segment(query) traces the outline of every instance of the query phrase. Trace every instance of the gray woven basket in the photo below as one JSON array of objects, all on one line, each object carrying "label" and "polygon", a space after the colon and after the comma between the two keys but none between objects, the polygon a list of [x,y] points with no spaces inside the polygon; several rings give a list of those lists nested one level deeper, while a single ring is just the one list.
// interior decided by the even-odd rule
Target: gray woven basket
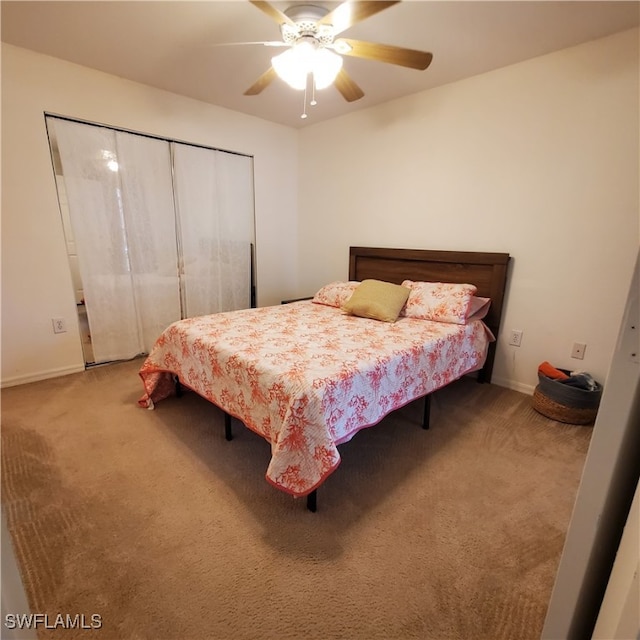
[{"label": "gray woven basket", "polygon": [[533,401],[533,408],[543,415],[554,420],[572,424],[589,424],[595,421],[602,394],[602,385],[596,383],[597,387],[593,391],[570,386],[538,373],[539,383],[534,390]]}]

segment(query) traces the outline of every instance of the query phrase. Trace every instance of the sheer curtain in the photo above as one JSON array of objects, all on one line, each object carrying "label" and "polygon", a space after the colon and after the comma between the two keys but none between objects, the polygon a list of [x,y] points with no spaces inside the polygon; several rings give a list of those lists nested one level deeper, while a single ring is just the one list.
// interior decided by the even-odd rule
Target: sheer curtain
[{"label": "sheer curtain", "polygon": [[160,333],[171,323],[181,318],[178,270],[177,242],[174,209],[169,148],[165,141],[120,132],[116,132],[118,158],[122,160],[120,170],[122,194],[122,206],[125,223],[127,249],[131,273],[131,284],[136,305],[140,338],[141,352],[148,353]]},{"label": "sheer curtain", "polygon": [[63,170],[71,222],[76,240],[76,247],[95,360],[99,362],[132,357],[141,352],[142,348],[132,284],[122,205],[122,196],[114,131],[92,127],[57,119],[55,126],[58,147]]},{"label": "sheer curtain", "polygon": [[253,241],[253,166],[251,158],[48,116],[47,121],[58,148],[67,195],[69,214],[75,238],[95,363],[128,358],[148,352],[159,335],[172,322],[181,318],[250,306],[250,248]]},{"label": "sheer curtain", "polygon": [[245,156],[204,148],[174,144],[175,190],[182,256],[183,305],[187,317],[250,307],[250,276],[251,242],[253,235],[253,170],[252,159]]}]

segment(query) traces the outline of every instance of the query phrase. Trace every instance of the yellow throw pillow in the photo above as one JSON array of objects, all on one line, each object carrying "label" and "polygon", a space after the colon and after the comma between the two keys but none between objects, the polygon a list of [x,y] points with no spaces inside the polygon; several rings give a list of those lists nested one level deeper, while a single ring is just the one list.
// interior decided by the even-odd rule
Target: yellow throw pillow
[{"label": "yellow throw pillow", "polygon": [[395,322],[408,298],[411,290],[407,287],[373,279],[362,280],[347,302],[342,305],[342,310],[357,316],[389,322]]}]

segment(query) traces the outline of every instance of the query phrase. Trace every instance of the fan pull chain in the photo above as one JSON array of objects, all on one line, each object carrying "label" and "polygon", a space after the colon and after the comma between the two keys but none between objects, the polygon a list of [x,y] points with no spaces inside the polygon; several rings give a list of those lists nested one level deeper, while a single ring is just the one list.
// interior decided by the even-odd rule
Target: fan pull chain
[{"label": "fan pull chain", "polygon": [[[301,115],[301,119],[305,119],[309,116],[306,112],[307,98],[307,86],[305,86],[304,93],[303,112]],[[316,106],[317,102],[315,98],[315,91],[316,89],[315,84],[315,80],[312,74],[312,98],[310,102],[309,101],[310,106]]]},{"label": "fan pull chain", "polygon": [[308,117],[306,112],[307,92],[307,88],[306,85],[304,89],[303,108],[303,112],[301,115],[301,119],[305,119]]},{"label": "fan pull chain", "polygon": [[317,103],[316,99],[315,98],[315,92],[316,88],[315,83],[315,77],[313,77],[312,82],[313,82],[312,87],[312,99],[310,103],[311,106],[315,106]]}]

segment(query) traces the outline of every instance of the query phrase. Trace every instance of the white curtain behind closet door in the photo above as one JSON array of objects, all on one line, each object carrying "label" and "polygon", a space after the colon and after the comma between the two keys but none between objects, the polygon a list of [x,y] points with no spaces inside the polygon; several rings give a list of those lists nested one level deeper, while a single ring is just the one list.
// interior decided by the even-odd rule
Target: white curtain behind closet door
[{"label": "white curtain behind closet door", "polygon": [[171,175],[171,161],[169,145],[166,141],[116,131],[116,137],[121,179],[122,197],[128,252],[142,348],[142,352],[148,353],[158,337],[169,324],[181,318],[176,230]]},{"label": "white curtain behind closet door", "polygon": [[55,127],[69,205],[69,212],[75,236],[87,314],[91,329],[92,345],[96,362],[133,357],[141,349],[130,270],[121,202],[119,172],[113,170],[117,155],[114,132],[57,119]]},{"label": "white curtain behind closet door", "polygon": [[253,167],[251,158],[230,153],[174,143],[175,190],[182,256],[184,314],[189,317],[250,307],[250,249],[253,236]]},{"label": "white curtain behind closet door", "polygon": [[[167,143],[95,126],[55,119],[54,125],[68,199],[70,216],[75,238],[95,362],[127,359],[149,350],[163,328],[180,317],[179,293],[177,287],[177,259],[169,148]],[[171,282],[176,289],[169,293]]]}]

